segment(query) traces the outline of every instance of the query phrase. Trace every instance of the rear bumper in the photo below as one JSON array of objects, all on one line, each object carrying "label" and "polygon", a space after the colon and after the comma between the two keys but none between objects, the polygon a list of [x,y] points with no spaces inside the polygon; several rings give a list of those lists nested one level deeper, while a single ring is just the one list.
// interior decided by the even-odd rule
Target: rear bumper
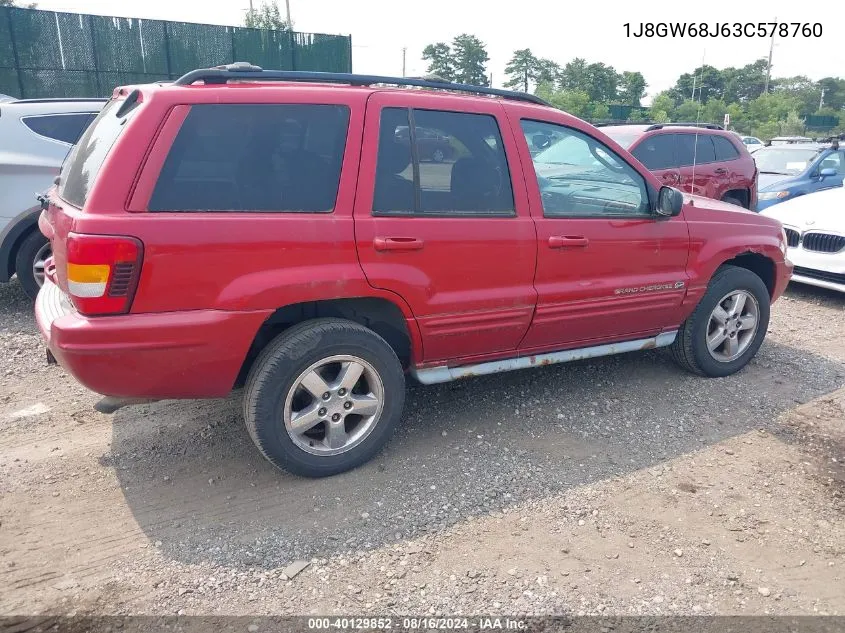
[{"label": "rear bumper", "polygon": [[236,312],[208,310],[92,317],[84,317],[75,311],[61,290],[50,280],[46,280],[35,302],[35,316],[46,345],[60,365],[86,387],[103,395],[127,398],[205,398],[224,397],[231,391],[256,332],[271,311]]}]

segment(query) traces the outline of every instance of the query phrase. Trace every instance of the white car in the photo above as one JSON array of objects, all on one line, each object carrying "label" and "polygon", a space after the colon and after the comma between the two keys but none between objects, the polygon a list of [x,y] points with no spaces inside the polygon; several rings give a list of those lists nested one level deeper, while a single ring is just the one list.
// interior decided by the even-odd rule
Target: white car
[{"label": "white car", "polygon": [[49,256],[49,241],[38,231],[37,222],[41,208],[35,197],[50,188],[69,150],[106,103],[105,99],[34,99],[4,101],[0,102],[0,282],[7,282],[16,274],[25,291],[33,298],[43,281],[44,260]]},{"label": "white car", "polygon": [[759,149],[764,147],[764,143],[759,139],[755,137],[749,136],[740,136],[741,140],[746,147],[750,154]]},{"label": "white car", "polygon": [[761,214],[777,219],[782,223],[787,234],[788,251],[787,257],[795,265],[792,281],[845,292],[845,188],[838,187],[788,200],[763,210]]}]

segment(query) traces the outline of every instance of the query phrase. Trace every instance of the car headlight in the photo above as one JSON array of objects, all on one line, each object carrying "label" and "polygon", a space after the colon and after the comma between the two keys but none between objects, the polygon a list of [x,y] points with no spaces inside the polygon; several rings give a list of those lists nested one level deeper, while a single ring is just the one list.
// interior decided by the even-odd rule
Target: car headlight
[{"label": "car headlight", "polygon": [[786,198],[790,195],[790,191],[785,191],[766,192],[762,192],[758,194],[758,200],[765,200],[782,199]]}]

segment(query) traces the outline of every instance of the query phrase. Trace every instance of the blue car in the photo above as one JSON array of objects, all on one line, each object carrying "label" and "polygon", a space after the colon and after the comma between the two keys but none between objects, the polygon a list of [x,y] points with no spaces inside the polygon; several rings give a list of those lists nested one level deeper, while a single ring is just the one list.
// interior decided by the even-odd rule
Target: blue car
[{"label": "blue car", "polygon": [[758,168],[758,181],[757,212],[785,200],[790,200],[809,193],[843,186],[843,176],[845,176],[845,150],[839,148],[838,142],[826,145],[809,143],[778,145],[760,148],[752,154]]}]

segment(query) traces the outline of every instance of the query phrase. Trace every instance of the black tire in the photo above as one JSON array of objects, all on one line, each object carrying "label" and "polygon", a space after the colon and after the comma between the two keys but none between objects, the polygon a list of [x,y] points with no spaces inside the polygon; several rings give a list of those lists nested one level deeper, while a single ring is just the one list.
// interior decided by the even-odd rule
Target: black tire
[{"label": "black tire", "polygon": [[33,268],[36,258],[39,252],[44,246],[49,244],[48,239],[37,229],[28,234],[21,244],[16,254],[15,267],[17,277],[27,295],[34,300],[40,289],[41,285],[34,275]]},{"label": "black tire", "polygon": [[721,201],[741,207],[745,207],[745,204],[739,199],[731,195],[727,195],[721,199],[723,200]]},{"label": "black tire", "polygon": [[[709,283],[708,288],[695,310],[680,328],[676,339],[669,349],[674,360],[683,368],[698,375],[710,377],[721,377],[733,374],[742,369],[756,354],[766,334],[770,316],[770,296],[767,288],[758,275],[746,269],[726,264],[718,269]],[[744,290],[752,294],[758,303],[759,315],[757,329],[753,339],[741,356],[729,362],[717,361],[710,353],[707,347],[706,337],[711,314],[720,300],[733,290]]]},{"label": "black tire", "polygon": [[[304,477],[324,477],[350,470],[368,461],[385,445],[401,418],[405,395],[405,381],[403,369],[394,351],[384,339],[369,329],[351,321],[333,318],[320,318],[301,323],[280,334],[258,356],[247,377],[244,401],[244,415],[247,428],[254,442],[265,458],[279,468]],[[374,427],[362,441],[345,452],[333,455],[314,455],[297,446],[286,429],[284,421],[285,398],[299,376],[314,363],[334,355],[351,355],[366,361],[377,373],[383,384],[383,407]]]}]

